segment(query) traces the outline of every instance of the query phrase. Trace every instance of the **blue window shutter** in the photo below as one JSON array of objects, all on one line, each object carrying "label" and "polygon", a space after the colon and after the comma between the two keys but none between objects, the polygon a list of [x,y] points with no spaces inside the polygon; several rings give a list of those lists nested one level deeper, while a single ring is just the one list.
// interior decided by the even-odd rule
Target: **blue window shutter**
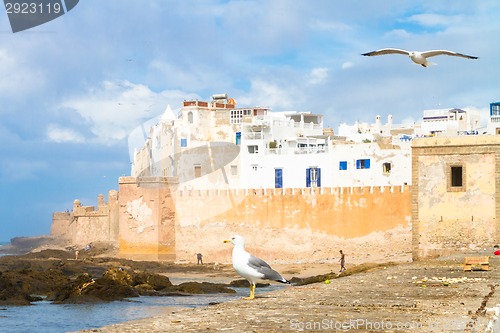
[{"label": "blue window shutter", "polygon": [[356,168],[359,169],[361,168],[361,160],[356,160]]},{"label": "blue window shutter", "polygon": [[317,187],[321,187],[321,169],[319,168],[317,168],[317,183],[316,181]]},{"label": "blue window shutter", "polygon": [[282,181],[282,169],[275,169],[275,188],[283,188]]},{"label": "blue window shutter", "polygon": [[365,168],[368,169],[370,168],[370,159],[366,159],[365,162]]},{"label": "blue window shutter", "polygon": [[340,161],[339,164],[339,170],[347,170],[347,161]]},{"label": "blue window shutter", "polygon": [[310,175],[310,168],[307,168],[306,171],[306,187],[310,187],[311,186]]}]

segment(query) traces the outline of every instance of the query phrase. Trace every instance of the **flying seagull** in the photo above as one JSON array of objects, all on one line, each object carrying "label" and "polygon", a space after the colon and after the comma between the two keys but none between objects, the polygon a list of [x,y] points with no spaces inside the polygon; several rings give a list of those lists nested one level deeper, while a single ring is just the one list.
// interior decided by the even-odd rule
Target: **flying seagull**
[{"label": "flying seagull", "polygon": [[263,260],[252,255],[244,250],[245,242],[242,236],[236,235],[229,240],[225,240],[224,243],[232,243],[234,246],[232,253],[232,261],[235,271],[250,282],[250,295],[244,299],[254,299],[255,293],[256,283],[265,280],[270,280],[286,284],[290,284],[290,282],[282,277],[278,272],[274,270]]},{"label": "flying seagull", "polygon": [[478,57],[463,54],[447,50],[433,50],[421,52],[417,51],[409,51],[401,49],[391,48],[386,48],[362,54],[364,56],[374,56],[390,54],[399,54],[408,55],[413,62],[420,65],[424,67],[428,67],[432,63],[427,61],[427,58],[440,55],[444,55],[460,57],[470,59],[478,59]]}]

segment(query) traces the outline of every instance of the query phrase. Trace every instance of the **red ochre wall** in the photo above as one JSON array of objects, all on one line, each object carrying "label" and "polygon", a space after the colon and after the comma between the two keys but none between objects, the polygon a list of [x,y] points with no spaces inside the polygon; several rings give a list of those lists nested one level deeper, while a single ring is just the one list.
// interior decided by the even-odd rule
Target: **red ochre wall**
[{"label": "red ochre wall", "polygon": [[118,218],[119,227],[118,240],[119,254],[124,257],[139,260],[152,260],[175,261],[175,216],[172,198],[170,194],[170,190],[164,178],[146,177],[138,179],[131,177],[121,177],[119,181]]},{"label": "red ochre wall", "polygon": [[376,252],[387,257],[408,253],[411,248],[410,186],[379,187],[235,190],[180,190],[174,179],[159,177],[120,177],[119,182],[119,191],[110,191],[108,204],[101,197],[98,208],[81,206],[78,200],[72,212],[54,213],[51,235],[81,245],[97,241],[110,241],[119,247],[119,256],[134,259],[194,262],[198,252],[203,253],[205,260],[215,262],[229,262],[231,258],[231,246],[222,242],[235,234],[244,235],[249,250],[271,261],[304,262],[322,260],[337,255],[340,247],[352,255],[357,254],[367,259]]},{"label": "red ochre wall", "polygon": [[[280,228],[307,228],[314,232],[320,232],[344,238],[354,238],[364,236],[376,231],[385,231],[400,225],[408,225],[411,217],[411,209],[410,204],[411,194],[408,186],[404,187],[375,187],[295,189],[276,189],[241,191],[235,196],[235,201],[241,201],[230,209],[203,222],[208,223],[218,221],[229,223],[240,223],[253,224],[257,227]],[[203,201],[203,197],[186,196],[182,199],[190,201],[194,206],[196,201]]]},{"label": "red ochre wall", "polygon": [[[226,262],[230,260],[230,246],[223,246],[222,242],[236,232],[246,237],[248,248],[272,258],[283,258],[290,250],[294,253],[288,257],[294,260],[311,260],[311,254],[327,248],[340,244],[348,240],[350,244],[376,248],[384,238],[384,233],[398,228],[403,238],[392,239],[395,246],[404,238],[411,247],[411,195],[409,186],[379,187],[281,189],[237,190],[177,190],[177,184],[166,178],[145,178],[121,177],[119,184],[119,241],[120,255],[135,258],[184,261],[195,261],[196,252],[202,252],[207,261]],[[390,244],[386,251],[391,252]]]}]

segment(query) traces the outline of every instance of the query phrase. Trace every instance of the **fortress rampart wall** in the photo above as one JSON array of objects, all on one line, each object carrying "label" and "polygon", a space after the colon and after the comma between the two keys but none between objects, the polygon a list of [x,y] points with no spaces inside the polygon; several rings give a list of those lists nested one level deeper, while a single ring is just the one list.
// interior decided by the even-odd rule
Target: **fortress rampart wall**
[{"label": "fortress rampart wall", "polygon": [[107,204],[101,194],[98,199],[98,207],[82,206],[77,199],[71,213],[54,213],[51,235],[67,239],[76,244],[86,244],[93,241],[106,241],[115,243],[118,247],[120,256],[134,259],[175,261],[182,262],[196,260],[195,253],[202,252],[207,262],[230,262],[231,247],[223,244],[223,240],[237,233],[245,237],[248,248],[272,261],[316,261],[335,255],[341,247],[351,252],[369,253],[373,248],[389,253],[393,251],[411,252],[411,199],[410,186],[330,188],[203,190],[181,190],[175,178],[157,177],[120,177],[118,191],[110,191]]}]

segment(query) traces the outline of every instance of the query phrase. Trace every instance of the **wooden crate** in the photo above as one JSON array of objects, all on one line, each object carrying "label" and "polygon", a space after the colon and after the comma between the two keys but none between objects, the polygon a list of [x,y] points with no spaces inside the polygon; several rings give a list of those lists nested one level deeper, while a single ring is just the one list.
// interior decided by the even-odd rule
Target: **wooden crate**
[{"label": "wooden crate", "polygon": [[480,257],[465,257],[464,267],[464,271],[485,271],[489,270],[489,257],[487,256],[484,256]]}]

